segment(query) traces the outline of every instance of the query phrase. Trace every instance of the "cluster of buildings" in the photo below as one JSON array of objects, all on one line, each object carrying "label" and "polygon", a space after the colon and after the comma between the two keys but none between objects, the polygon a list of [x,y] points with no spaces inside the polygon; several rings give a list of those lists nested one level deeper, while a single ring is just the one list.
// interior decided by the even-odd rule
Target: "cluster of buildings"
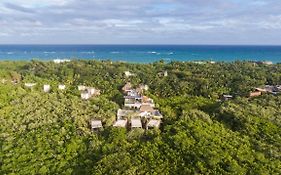
[{"label": "cluster of buildings", "polygon": [[99,96],[100,94],[100,90],[97,89],[93,87],[88,87],[83,85],[79,85],[81,86],[78,86],[78,89],[81,93],[81,98],[85,100],[87,100],[94,96]]},{"label": "cluster of buildings", "polygon": [[255,89],[252,93],[251,91],[249,96],[252,97],[261,96],[262,94],[266,94],[266,93],[275,95],[279,93],[281,93],[281,85],[266,85],[263,87],[255,88]]},{"label": "cluster of buildings", "polygon": [[[122,90],[124,94],[124,104],[123,109],[118,109],[115,122],[112,127],[118,127],[134,129],[135,128],[141,128],[146,129],[155,128],[159,128],[163,117],[159,110],[155,109],[155,105],[153,99],[143,95],[144,91],[148,90],[148,86],[146,85],[140,85],[136,88],[134,89],[131,84],[132,83],[127,83],[122,89]],[[91,123],[92,130],[94,130],[98,129],[102,127],[102,124],[100,120],[92,120]]]},{"label": "cluster of buildings", "polygon": [[[97,89],[93,87],[83,86],[84,85],[79,85],[78,88],[79,92],[80,90],[81,95],[81,99],[86,100],[87,100],[94,96],[99,96],[100,94],[100,90]],[[47,93],[49,93],[51,90],[51,85],[47,84],[43,85],[43,91]],[[32,88],[38,84],[34,83],[25,83],[25,87],[30,88]],[[59,90],[65,90],[66,88],[66,86],[62,84],[59,84],[58,87]]]}]

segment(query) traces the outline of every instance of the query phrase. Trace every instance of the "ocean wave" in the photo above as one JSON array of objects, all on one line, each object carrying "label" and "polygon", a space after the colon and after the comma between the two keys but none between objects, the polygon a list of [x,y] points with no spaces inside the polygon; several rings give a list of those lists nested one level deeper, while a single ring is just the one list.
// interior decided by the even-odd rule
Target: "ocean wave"
[{"label": "ocean wave", "polygon": [[8,55],[10,55],[14,54],[14,52],[7,52]]},{"label": "ocean wave", "polygon": [[115,54],[119,54],[121,52],[117,51],[113,51],[109,53]]},{"label": "ocean wave", "polygon": [[45,51],[42,53],[47,54],[55,54],[57,52],[51,51]]},{"label": "ocean wave", "polygon": [[83,52],[80,53],[84,54],[94,54],[96,52],[94,51],[87,51]]}]

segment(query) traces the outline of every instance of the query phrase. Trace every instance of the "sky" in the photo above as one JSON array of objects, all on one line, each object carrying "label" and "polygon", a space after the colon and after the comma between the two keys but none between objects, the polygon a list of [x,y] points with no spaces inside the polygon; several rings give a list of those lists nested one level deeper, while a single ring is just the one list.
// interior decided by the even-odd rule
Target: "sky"
[{"label": "sky", "polygon": [[242,44],[265,45],[281,45],[281,0],[0,0],[0,44]]}]

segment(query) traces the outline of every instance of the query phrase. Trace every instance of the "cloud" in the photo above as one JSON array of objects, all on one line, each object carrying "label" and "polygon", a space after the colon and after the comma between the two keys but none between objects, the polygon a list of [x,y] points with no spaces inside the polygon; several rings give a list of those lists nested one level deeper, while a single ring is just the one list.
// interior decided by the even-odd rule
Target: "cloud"
[{"label": "cloud", "polygon": [[274,0],[250,0],[246,1],[238,0],[215,0],[211,1],[207,0],[144,0],[140,1],[134,0],[82,0],[31,0],[27,1],[21,0],[2,0],[0,3],[0,22],[1,32],[6,34],[0,36],[0,42],[5,43],[9,42],[18,43],[34,42],[41,43],[121,43],[192,43],[223,43],[261,43],[265,42],[264,37],[259,40],[260,36],[269,36],[266,42],[271,43],[277,43],[281,44],[281,38],[280,34],[281,26],[280,14],[281,8],[281,3]]}]

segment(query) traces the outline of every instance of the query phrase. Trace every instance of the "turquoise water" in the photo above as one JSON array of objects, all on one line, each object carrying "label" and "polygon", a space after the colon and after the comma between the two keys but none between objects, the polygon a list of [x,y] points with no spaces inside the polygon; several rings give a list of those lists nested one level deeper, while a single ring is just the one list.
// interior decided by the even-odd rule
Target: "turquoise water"
[{"label": "turquoise water", "polygon": [[226,62],[240,60],[263,61],[271,61],[275,63],[281,62],[281,46],[230,46],[208,45],[0,45],[0,60],[25,60],[38,59],[42,60],[65,59],[88,59],[105,60],[109,59],[115,61],[121,61],[143,63],[147,63],[160,60],[169,61],[190,61],[199,60],[220,61],[224,61]]}]

